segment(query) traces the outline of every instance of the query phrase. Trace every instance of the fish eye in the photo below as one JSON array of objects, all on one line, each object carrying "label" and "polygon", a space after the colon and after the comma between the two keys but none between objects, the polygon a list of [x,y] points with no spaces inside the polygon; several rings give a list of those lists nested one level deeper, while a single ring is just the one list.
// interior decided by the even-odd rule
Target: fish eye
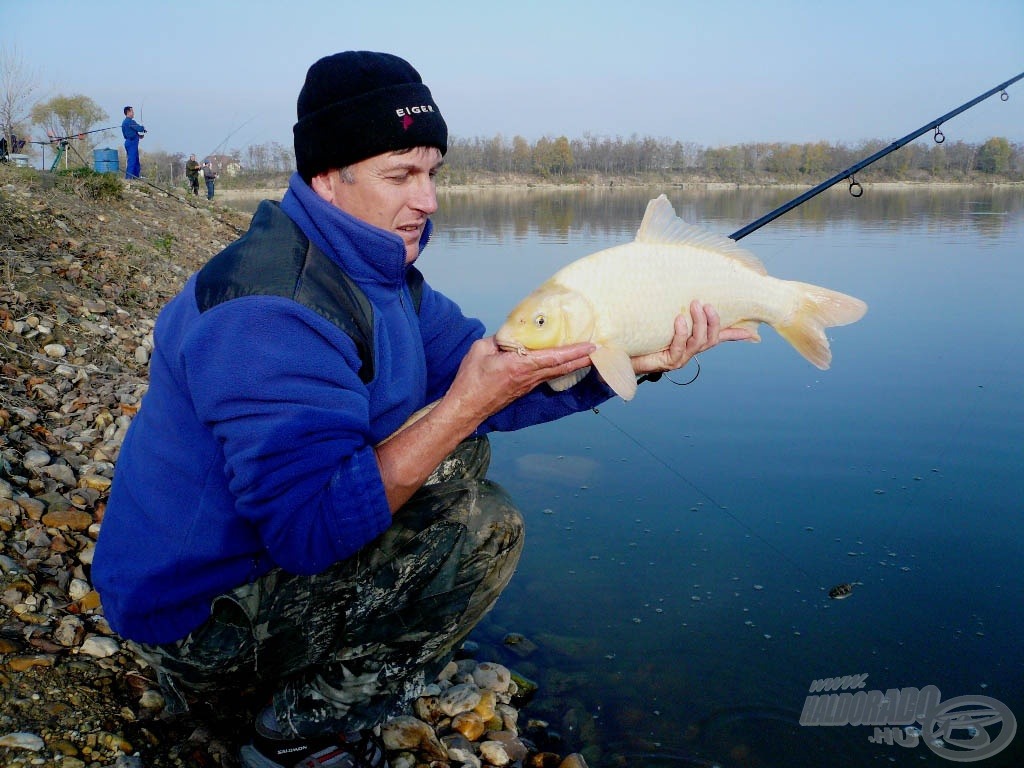
[{"label": "fish eye", "polygon": [[534,316],[533,321],[534,325],[539,328],[543,327],[546,322],[546,315],[542,313],[538,313],[538,314]]}]

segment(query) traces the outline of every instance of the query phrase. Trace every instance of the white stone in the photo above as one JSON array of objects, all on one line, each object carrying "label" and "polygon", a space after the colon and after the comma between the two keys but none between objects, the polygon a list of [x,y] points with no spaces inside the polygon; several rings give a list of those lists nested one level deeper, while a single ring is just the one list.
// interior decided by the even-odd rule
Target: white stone
[{"label": "white stone", "polygon": [[469,749],[462,747],[452,747],[447,750],[447,757],[454,763],[472,768],[481,768],[482,764],[480,758]]},{"label": "white stone", "polygon": [[115,639],[108,637],[93,636],[87,637],[80,648],[80,652],[97,658],[105,658],[113,655],[120,651],[120,645]]},{"label": "white stone", "polygon": [[72,600],[75,601],[79,600],[91,591],[91,586],[84,580],[75,578],[70,581],[68,588],[68,593]]},{"label": "white stone", "polygon": [[483,662],[476,666],[473,672],[473,680],[479,688],[500,693],[507,691],[511,680],[510,670],[499,663]]},{"label": "white stone", "polygon": [[45,745],[43,739],[39,736],[35,734],[24,732],[13,732],[0,737],[0,747],[27,749],[33,751],[41,751]]},{"label": "white stone", "polygon": [[464,683],[452,687],[443,693],[439,699],[439,705],[442,711],[450,717],[473,710],[479,703],[481,699],[480,689],[474,684]]},{"label": "white stone", "polygon": [[504,744],[498,741],[483,741],[479,746],[480,754],[484,761],[491,765],[500,767],[508,764],[511,760]]}]

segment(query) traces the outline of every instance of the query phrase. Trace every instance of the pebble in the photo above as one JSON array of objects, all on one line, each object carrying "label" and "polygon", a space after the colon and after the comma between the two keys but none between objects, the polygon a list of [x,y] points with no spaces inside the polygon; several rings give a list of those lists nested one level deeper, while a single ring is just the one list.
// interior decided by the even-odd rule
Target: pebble
[{"label": "pebble", "polygon": [[121,650],[120,643],[115,639],[111,637],[102,637],[93,635],[85,639],[79,649],[81,653],[98,658],[105,658],[113,655],[117,653]]},{"label": "pebble", "polygon": [[36,734],[24,732],[13,732],[0,737],[0,747],[4,747],[37,751],[42,750],[45,745],[43,739]]}]

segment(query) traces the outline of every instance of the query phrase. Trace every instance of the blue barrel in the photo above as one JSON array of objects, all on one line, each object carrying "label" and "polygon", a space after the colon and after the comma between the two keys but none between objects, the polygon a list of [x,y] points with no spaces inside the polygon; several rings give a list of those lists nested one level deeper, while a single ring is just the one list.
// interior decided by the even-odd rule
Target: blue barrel
[{"label": "blue barrel", "polygon": [[94,149],[94,170],[98,173],[119,173],[119,168],[118,153],[116,149],[108,148]]}]

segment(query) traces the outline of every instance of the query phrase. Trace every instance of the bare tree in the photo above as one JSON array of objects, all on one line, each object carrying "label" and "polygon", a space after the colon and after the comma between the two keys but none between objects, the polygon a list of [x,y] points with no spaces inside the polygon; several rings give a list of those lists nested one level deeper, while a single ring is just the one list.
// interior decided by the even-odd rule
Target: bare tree
[{"label": "bare tree", "polygon": [[6,146],[13,149],[16,132],[22,131],[24,122],[29,118],[31,98],[36,89],[36,73],[27,67],[17,47],[0,46],[0,127]]}]

